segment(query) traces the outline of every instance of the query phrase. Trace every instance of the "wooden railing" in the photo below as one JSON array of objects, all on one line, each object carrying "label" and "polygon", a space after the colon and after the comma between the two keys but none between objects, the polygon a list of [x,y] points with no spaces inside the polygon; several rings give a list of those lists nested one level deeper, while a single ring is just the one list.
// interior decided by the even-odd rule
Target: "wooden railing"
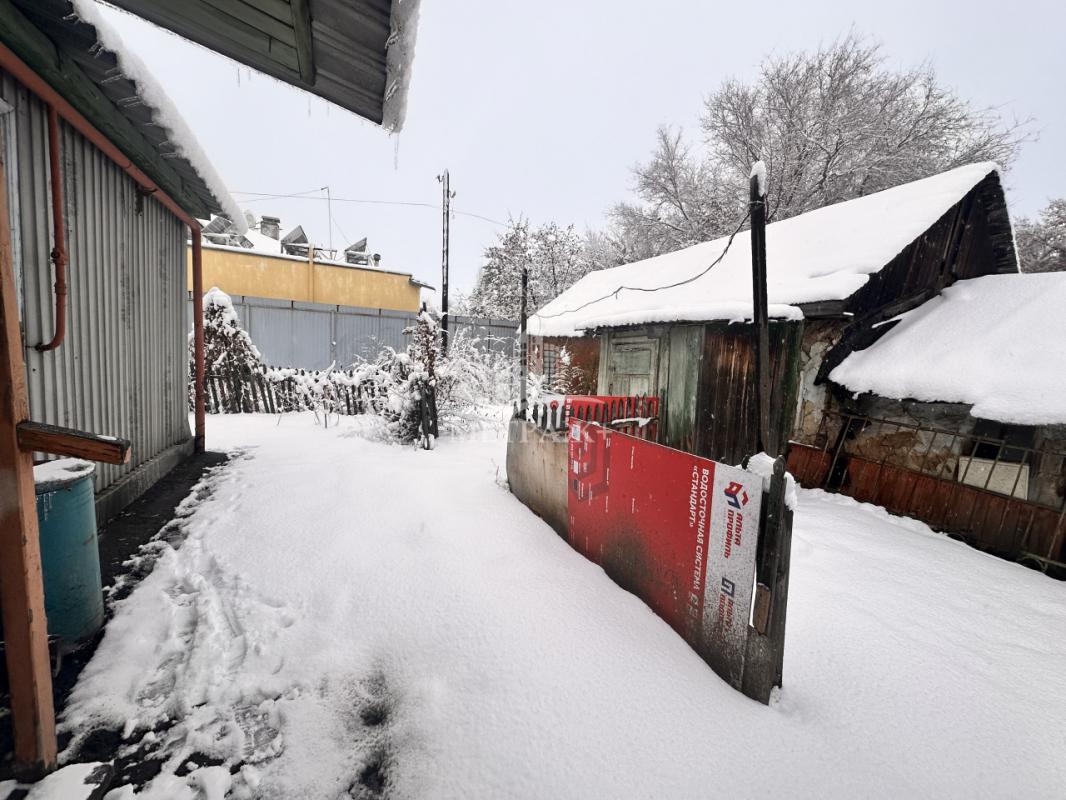
[{"label": "wooden railing", "polygon": [[660,398],[656,396],[599,396],[567,395],[562,397],[546,399],[531,406],[530,413],[532,421],[543,430],[565,431],[571,418],[602,424],[623,433],[658,442],[660,405]]}]

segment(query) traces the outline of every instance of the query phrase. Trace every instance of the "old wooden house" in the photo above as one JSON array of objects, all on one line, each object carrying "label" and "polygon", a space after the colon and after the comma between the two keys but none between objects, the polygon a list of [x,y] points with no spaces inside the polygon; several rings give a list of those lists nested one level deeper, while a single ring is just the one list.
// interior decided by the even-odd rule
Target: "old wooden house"
[{"label": "old wooden house", "polygon": [[[849,354],[872,341],[883,323],[931,298],[958,279],[1017,271],[1011,226],[996,165],[982,162],[778,222],[767,227],[768,291],[772,346],[771,446],[782,452],[790,439],[803,439],[819,429],[831,399],[826,375]],[[661,434],[666,444],[734,464],[753,451],[756,437],[752,382],[753,365],[751,252],[748,232],[739,234],[586,276],[530,319],[530,335],[561,338],[594,331],[600,344],[598,392],[609,395],[656,394],[662,398]]]}]

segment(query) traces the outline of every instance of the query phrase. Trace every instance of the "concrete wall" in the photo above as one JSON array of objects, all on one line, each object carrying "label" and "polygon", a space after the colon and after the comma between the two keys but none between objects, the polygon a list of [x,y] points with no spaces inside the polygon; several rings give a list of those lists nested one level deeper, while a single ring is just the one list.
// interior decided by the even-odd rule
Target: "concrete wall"
[{"label": "concrete wall", "polygon": [[560,535],[567,539],[569,527],[567,507],[567,442],[565,434],[554,434],[541,431],[530,423],[518,419],[510,421],[506,465],[510,490],[516,497],[543,519]]},{"label": "concrete wall", "polygon": [[[249,250],[205,246],[203,250],[204,289],[216,286],[231,295],[247,295],[289,301],[381,309],[414,313],[420,308],[420,287],[412,282],[409,274],[320,261],[312,262],[304,258],[285,255],[274,256]],[[187,252],[187,286],[191,291],[191,252]]]}]

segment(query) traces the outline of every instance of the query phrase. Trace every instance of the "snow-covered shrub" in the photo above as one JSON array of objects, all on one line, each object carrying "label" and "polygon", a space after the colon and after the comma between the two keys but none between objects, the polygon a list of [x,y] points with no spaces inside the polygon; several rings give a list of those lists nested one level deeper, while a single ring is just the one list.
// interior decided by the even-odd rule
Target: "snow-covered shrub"
[{"label": "snow-covered shrub", "polygon": [[422,432],[422,400],[429,404],[429,422],[432,436],[437,436],[436,413],[434,405],[440,350],[439,328],[436,321],[424,308],[414,325],[404,332],[412,337],[406,351],[397,351],[392,348],[384,349],[373,362],[365,362],[357,368],[361,380],[373,384],[375,390],[383,395],[384,402],[376,411],[386,419],[388,434],[399,442],[410,442],[417,440]]},{"label": "snow-covered shrub", "polygon": [[[215,286],[203,295],[205,375],[225,377],[235,389],[236,396],[220,410],[228,412],[251,411],[250,399],[247,395],[242,378],[263,367],[262,357],[247,332],[243,328],[229,296]],[[195,350],[193,333],[189,334],[188,344],[189,376],[195,375]],[[194,404],[194,386],[190,380],[189,389],[190,409]]]},{"label": "snow-covered shrub", "polygon": [[517,360],[511,353],[494,350],[490,343],[471,335],[465,330],[449,334],[448,354],[438,362],[436,390],[438,411],[442,425],[451,430],[463,430],[481,425],[486,416],[495,416],[492,411],[502,405],[507,405],[517,393],[518,381]]},{"label": "snow-covered shrub", "polygon": [[390,435],[400,441],[413,441],[418,437],[421,421],[420,397],[427,396],[436,411],[434,431],[450,432],[465,431],[482,425],[513,398],[518,384],[516,360],[510,354],[492,350],[486,343],[462,331],[449,334],[448,355],[441,354],[439,323],[435,317],[423,310],[415,326],[407,330],[412,340],[404,352],[386,348],[372,361],[364,361],[356,365],[353,372],[365,392],[370,385],[384,399],[374,410],[386,418]]}]

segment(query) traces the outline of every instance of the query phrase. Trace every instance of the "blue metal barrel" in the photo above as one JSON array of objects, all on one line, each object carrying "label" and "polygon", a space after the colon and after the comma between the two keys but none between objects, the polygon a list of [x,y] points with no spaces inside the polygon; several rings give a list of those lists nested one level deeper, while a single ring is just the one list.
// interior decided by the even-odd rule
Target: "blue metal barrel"
[{"label": "blue metal barrel", "polygon": [[92,463],[73,459],[62,459],[36,466],[34,470],[48,634],[59,637],[59,649],[69,651],[93,636],[103,624],[104,613],[92,478],[95,467]]}]

